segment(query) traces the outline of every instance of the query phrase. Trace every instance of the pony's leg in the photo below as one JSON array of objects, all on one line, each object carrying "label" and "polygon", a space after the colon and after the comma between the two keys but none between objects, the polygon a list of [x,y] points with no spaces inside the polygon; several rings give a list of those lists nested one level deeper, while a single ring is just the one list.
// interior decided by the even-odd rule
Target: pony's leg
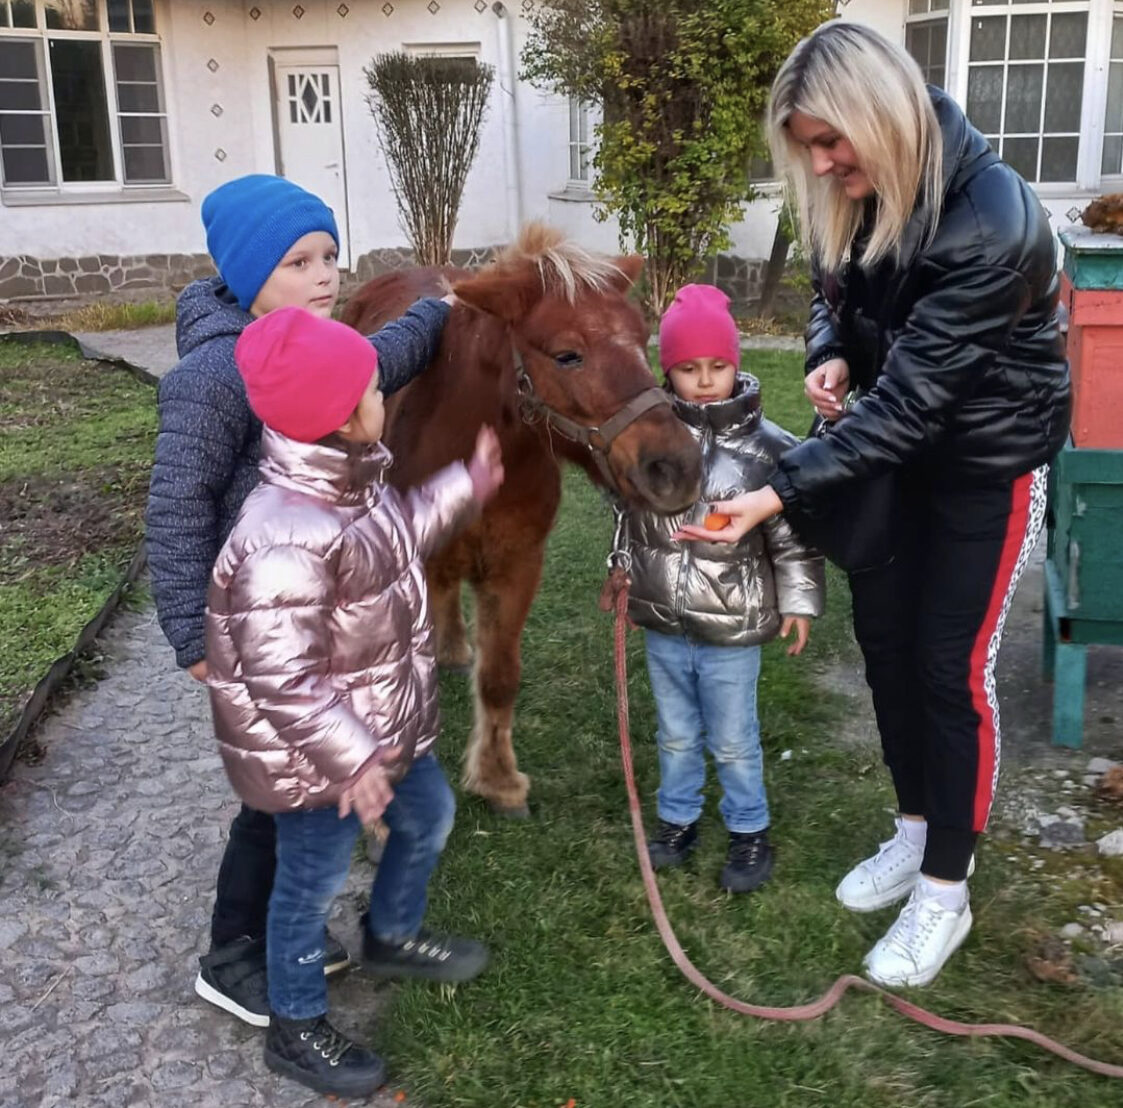
[{"label": "pony's leg", "polygon": [[464,757],[463,782],[465,789],[486,799],[494,810],[516,817],[526,817],[529,778],[518,770],[512,739],[513,710],[521,675],[520,645],[523,628],[540,580],[545,545],[539,544],[529,549],[521,549],[517,558],[501,559],[502,575],[489,577],[477,583],[476,643],[477,647],[475,726]]},{"label": "pony's leg", "polygon": [[454,671],[467,673],[471,666],[473,654],[461,608],[461,576],[452,558],[437,557],[427,565],[427,577],[436,637],[437,661],[440,666]]}]

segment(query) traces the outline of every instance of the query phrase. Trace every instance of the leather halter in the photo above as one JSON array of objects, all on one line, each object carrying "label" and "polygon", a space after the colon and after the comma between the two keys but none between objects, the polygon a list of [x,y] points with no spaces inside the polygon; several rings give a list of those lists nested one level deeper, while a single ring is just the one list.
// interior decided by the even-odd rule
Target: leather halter
[{"label": "leather halter", "polygon": [[[608,463],[608,454],[615,439],[631,424],[651,409],[672,403],[665,391],[657,386],[652,386],[640,392],[600,426],[589,426],[580,424],[547,405],[536,393],[533,382],[526,370],[522,355],[512,339],[512,352],[515,371],[519,413],[524,422],[531,425],[541,422],[564,438],[586,448],[609,488],[621,492]],[[544,357],[550,356],[541,351]]]}]

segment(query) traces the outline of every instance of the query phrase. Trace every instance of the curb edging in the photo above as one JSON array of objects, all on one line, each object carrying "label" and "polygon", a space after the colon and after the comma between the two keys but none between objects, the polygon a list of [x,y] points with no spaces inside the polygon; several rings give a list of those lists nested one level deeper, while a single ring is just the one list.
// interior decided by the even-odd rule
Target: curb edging
[{"label": "curb edging", "polygon": [[[0,742],[0,786],[6,781],[20,745],[32,729],[56,693],[71,673],[78,657],[92,646],[115,612],[125,594],[130,590],[142,573],[147,563],[145,541],[141,539],[124,573],[99,610],[81,629],[72,648],[54,661],[36,684],[25,704],[14,727]],[[148,371],[122,359],[109,357],[88,348],[68,332],[55,330],[0,333],[0,344],[32,345],[37,344],[68,346],[78,349],[86,359],[109,363],[125,370],[146,384],[157,385],[159,378]]]}]

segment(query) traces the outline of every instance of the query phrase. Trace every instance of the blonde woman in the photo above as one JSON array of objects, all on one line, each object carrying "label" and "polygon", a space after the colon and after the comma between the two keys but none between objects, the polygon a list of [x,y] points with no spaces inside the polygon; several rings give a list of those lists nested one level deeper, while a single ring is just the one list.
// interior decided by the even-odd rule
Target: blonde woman
[{"label": "blonde woman", "polygon": [[850,576],[856,637],[862,649],[883,749],[900,807],[895,834],[843,878],[836,896],[851,911],[871,911],[905,900],[900,916],[864,959],[869,977],[888,986],[928,985],[966,937],[972,924],[966,883],[992,801],[999,760],[999,722],[993,670],[1009,602],[1045,519],[1045,470],[1069,431],[1069,375],[1056,315],[1058,289],[1054,244],[1045,213],[1024,180],[1000,160],[947,95],[925,86],[917,66],[903,50],[864,26],[833,21],[803,40],[784,63],[772,88],[769,119],[774,158],[786,172],[815,273],[807,341],[805,394],[831,429],[784,454],[768,486],[715,507],[733,518],[723,532],[684,527],[681,538],[731,541],[783,510],[796,522],[820,515],[878,475],[893,472],[900,493],[891,526],[891,556]]}]

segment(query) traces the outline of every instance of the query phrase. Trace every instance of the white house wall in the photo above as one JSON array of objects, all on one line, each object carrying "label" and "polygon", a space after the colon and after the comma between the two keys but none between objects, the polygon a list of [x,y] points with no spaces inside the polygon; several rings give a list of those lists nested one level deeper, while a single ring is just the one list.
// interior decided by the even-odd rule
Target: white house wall
[{"label": "white house wall", "polygon": [[[5,189],[0,197],[0,298],[59,294],[69,287],[53,259],[81,259],[85,292],[161,282],[176,287],[206,267],[204,235],[199,216],[201,199],[220,183],[245,173],[278,171],[268,57],[303,48],[331,48],[338,58],[350,257],[361,276],[409,255],[366,97],[363,68],[375,53],[411,47],[470,51],[497,70],[477,161],[469,176],[454,244],[458,257],[471,261],[512,236],[520,219],[544,218],[590,247],[613,251],[619,246],[616,223],[595,221],[591,195],[569,182],[568,105],[566,99],[512,80],[528,30],[522,0],[501,4],[484,0],[307,0],[299,5],[286,0],[156,0],[170,136],[172,186],[149,194],[140,189],[99,193],[99,186],[52,195]],[[780,201],[775,188],[766,188],[733,228],[730,254],[758,268],[735,275],[749,283],[770,251]],[[842,18],[866,23],[902,42],[907,0],[849,0],[841,10]],[[1039,190],[1057,226],[1087,194],[1055,186]],[[952,51],[949,70],[953,92],[961,82],[962,54]]]}]

